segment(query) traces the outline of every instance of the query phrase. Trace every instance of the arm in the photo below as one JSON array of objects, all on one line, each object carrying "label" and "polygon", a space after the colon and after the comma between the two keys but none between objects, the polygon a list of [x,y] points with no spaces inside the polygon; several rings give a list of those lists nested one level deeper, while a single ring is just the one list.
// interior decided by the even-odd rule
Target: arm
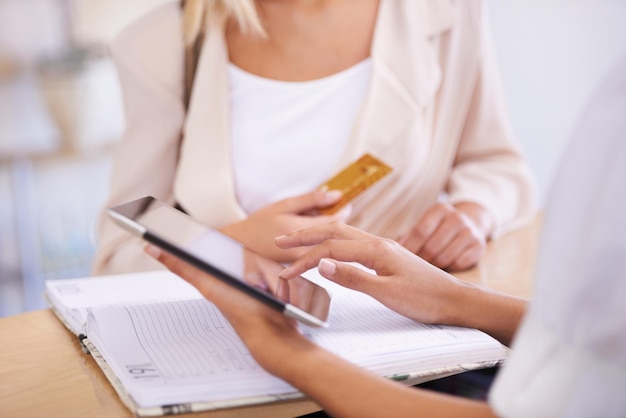
[{"label": "arm", "polygon": [[331,415],[338,417],[368,417],[387,416],[391,410],[394,416],[401,417],[422,416],[494,416],[486,403],[467,400],[408,387],[372,374],[317,346],[300,334],[294,321],[228,285],[198,270],[153,246],[148,246],[147,251],[174,272],[194,285],[204,296],[215,304],[229,321],[258,363],[269,372],[283,379],[313,399]]},{"label": "arm", "polygon": [[[465,114],[465,118],[458,136],[452,169],[445,187],[446,203],[433,205],[413,227],[397,240],[414,253],[441,268],[456,271],[468,269],[477,264],[484,253],[486,240],[496,237],[529,221],[534,213],[534,197],[533,182],[530,169],[513,135],[508,119],[485,9],[479,2],[467,2],[459,6],[461,17],[471,27],[462,53],[454,49],[450,53],[446,76],[452,79],[471,77],[467,87],[471,93]],[[468,49],[475,56],[471,61],[466,58]]]},{"label": "arm", "polygon": [[[123,31],[111,46],[111,53],[117,69],[123,95],[126,124],[124,135],[115,150],[109,194],[104,207],[114,206],[136,198],[152,195],[170,204],[174,204],[173,185],[176,169],[184,112],[182,101],[182,62],[183,52],[179,34],[180,30],[179,8],[176,3],[158,8]],[[94,274],[106,274],[163,268],[143,252],[143,243],[110,221],[103,210],[100,216],[97,230],[98,250],[93,267]]]},{"label": "arm", "polygon": [[[476,328],[488,333],[507,345],[511,342],[526,308],[526,301],[462,281],[424,261],[394,241],[380,238],[346,225],[331,224],[293,233],[276,239],[277,245],[283,248],[316,245],[286,269],[281,275],[288,280],[318,265],[321,275],[344,286],[369,294],[391,309],[403,315],[421,322],[443,324]],[[375,272],[368,272],[343,262],[357,262]]]},{"label": "arm", "polygon": [[251,350],[255,351],[272,349],[273,362],[260,363],[270,372],[288,382],[314,400],[330,415],[336,417],[380,417],[384,416],[405,417],[425,416],[434,417],[453,416],[476,417],[490,417],[495,416],[486,403],[468,400],[461,398],[413,388],[382,378],[354,365],[311,343],[305,339],[302,347],[288,347],[282,339]]},{"label": "arm", "polygon": [[491,218],[492,224],[487,231],[487,237],[498,236],[529,221],[534,213],[534,183],[530,168],[515,137],[510,124],[493,43],[486,6],[479,2],[479,7],[474,7],[466,18],[472,20],[478,34],[475,47],[477,51],[477,69],[474,73],[471,99],[460,138],[452,172],[446,188],[450,203],[456,206],[462,202],[470,202],[478,205],[485,209]]}]

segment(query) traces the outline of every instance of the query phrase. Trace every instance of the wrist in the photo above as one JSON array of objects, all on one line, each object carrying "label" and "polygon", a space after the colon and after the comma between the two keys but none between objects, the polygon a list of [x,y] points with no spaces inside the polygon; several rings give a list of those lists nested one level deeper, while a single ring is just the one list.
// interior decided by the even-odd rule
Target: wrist
[{"label": "wrist", "polygon": [[452,325],[478,329],[497,339],[505,345],[509,345],[514,334],[523,316],[527,301],[487,288],[459,280],[459,286],[456,287],[450,303],[459,308],[450,310],[447,324]]},{"label": "wrist", "polygon": [[245,342],[254,358],[265,370],[274,375],[291,383],[294,378],[293,373],[298,374],[299,365],[303,364],[311,354],[320,348],[309,340],[297,330],[297,328],[288,329],[284,329],[272,330],[268,333],[264,332],[263,333],[255,332],[253,338],[247,339]]}]

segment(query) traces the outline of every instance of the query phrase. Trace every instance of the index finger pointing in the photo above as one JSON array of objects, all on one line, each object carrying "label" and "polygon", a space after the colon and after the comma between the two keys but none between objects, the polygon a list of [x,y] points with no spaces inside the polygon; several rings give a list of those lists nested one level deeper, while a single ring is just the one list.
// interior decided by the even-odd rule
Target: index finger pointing
[{"label": "index finger pointing", "polygon": [[317,245],[329,239],[355,240],[360,239],[370,238],[371,235],[340,222],[333,222],[297,231],[284,235],[275,238],[275,242],[278,247],[285,249],[302,246],[308,246]]}]

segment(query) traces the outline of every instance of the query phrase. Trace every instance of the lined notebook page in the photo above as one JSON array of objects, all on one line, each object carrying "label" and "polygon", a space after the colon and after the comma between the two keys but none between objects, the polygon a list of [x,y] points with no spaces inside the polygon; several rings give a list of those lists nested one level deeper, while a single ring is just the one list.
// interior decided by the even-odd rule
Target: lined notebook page
[{"label": "lined notebook page", "polygon": [[92,308],[131,304],[196,299],[203,299],[202,295],[191,285],[167,270],[88,278],[53,280],[46,281],[46,296],[56,311],[58,311],[72,331],[76,334],[83,332],[83,327],[87,318],[88,310]]},{"label": "lined notebook page", "polygon": [[[294,389],[260,368],[227,322],[212,304],[204,300],[152,304],[94,310],[89,317],[87,333],[138,404],[144,407],[156,406],[166,403],[186,403],[294,393]],[[505,358],[506,349],[490,337],[478,331],[451,327],[430,326],[414,322],[395,313],[368,296],[337,286],[332,287],[333,298],[329,329],[303,328],[303,333],[316,342],[350,361],[383,375],[417,371],[463,363],[474,357],[479,361]]]},{"label": "lined notebook page", "polygon": [[140,406],[149,407],[173,403],[207,402],[228,399],[289,393],[296,392],[293,388],[263,370],[252,358],[249,352],[228,323],[212,304],[204,300],[186,301],[101,309],[94,310],[89,316],[87,334],[131,395]]}]

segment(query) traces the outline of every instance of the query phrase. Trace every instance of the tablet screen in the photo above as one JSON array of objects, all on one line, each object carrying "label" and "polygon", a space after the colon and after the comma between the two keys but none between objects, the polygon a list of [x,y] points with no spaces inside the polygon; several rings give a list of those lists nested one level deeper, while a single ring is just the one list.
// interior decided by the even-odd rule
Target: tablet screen
[{"label": "tablet screen", "polygon": [[324,288],[302,277],[289,280],[280,279],[279,275],[284,268],[281,264],[261,256],[246,248],[242,244],[214,229],[204,226],[187,215],[151,197],[146,197],[110,209],[109,214],[125,228],[189,262],[220,279],[228,282],[245,292],[303,322],[316,326],[326,326],[330,307],[330,295]]}]

